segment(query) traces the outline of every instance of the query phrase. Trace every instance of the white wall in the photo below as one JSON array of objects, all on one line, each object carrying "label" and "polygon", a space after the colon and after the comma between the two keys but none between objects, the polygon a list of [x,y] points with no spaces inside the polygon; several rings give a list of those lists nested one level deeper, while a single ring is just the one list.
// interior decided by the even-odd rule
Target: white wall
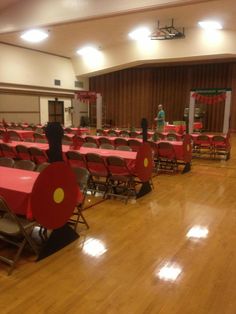
[{"label": "white wall", "polygon": [[[74,89],[74,82],[76,79],[73,67],[70,59],[55,56],[34,51],[22,48],[15,47],[8,45],[0,44],[0,82],[7,83],[29,85],[45,87],[52,87],[60,89]],[[54,86],[54,79],[61,80],[61,86]]]},{"label": "white wall", "polygon": [[36,124],[40,122],[39,97],[30,95],[10,94],[0,94],[0,120],[4,119],[8,122],[16,122],[14,123],[25,122],[32,123]]}]

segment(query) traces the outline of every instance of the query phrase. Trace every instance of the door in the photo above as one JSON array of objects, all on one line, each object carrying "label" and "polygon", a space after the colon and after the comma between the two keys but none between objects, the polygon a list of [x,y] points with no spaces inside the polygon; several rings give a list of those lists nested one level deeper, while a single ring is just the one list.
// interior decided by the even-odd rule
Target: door
[{"label": "door", "polygon": [[58,122],[62,124],[64,124],[64,103],[65,102],[56,100],[54,101],[48,101],[48,106],[49,118],[49,122]]}]

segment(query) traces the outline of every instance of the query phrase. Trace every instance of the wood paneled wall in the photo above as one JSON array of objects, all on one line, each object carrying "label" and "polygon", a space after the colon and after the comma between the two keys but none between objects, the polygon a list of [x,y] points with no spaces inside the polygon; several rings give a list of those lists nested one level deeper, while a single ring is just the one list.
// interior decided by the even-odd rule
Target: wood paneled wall
[{"label": "wood paneled wall", "polygon": [[[223,62],[221,63],[203,64],[138,68],[131,68],[90,78],[90,90],[98,92],[102,94],[107,120],[112,120],[113,126],[121,127],[140,126],[140,121],[142,117],[147,117],[150,127],[156,114],[158,104],[163,103],[166,113],[166,119],[170,124],[174,121],[183,119],[184,108],[189,106],[190,90],[194,88],[232,88],[231,123],[231,129],[236,129],[236,97],[234,92],[236,85],[236,62]],[[210,131],[222,131],[223,124],[224,104],[207,105],[206,125],[204,126]]]}]

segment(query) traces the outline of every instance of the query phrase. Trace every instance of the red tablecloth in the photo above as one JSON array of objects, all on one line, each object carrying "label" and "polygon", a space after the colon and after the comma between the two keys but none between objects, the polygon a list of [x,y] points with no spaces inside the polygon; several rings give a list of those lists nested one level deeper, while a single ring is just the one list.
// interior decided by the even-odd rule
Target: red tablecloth
[{"label": "red tablecloth", "polygon": [[34,131],[26,130],[12,130],[15,132],[19,135],[22,140],[29,139],[33,139],[33,137]]},{"label": "red tablecloth", "polygon": [[[137,153],[135,152],[124,151],[114,150],[103,149],[97,148],[81,147],[79,150],[80,153],[84,155],[88,153],[94,153],[98,154],[104,158],[106,159],[106,157],[111,156],[117,156],[125,159],[126,161],[127,166],[131,172],[133,172],[135,167],[136,157]],[[69,150],[72,150],[69,146],[63,145],[63,152],[65,152]]]},{"label": "red tablecloth", "polygon": [[[164,130],[166,132],[173,131],[177,133],[181,133],[185,131],[186,131],[186,126],[184,125],[177,125],[167,124],[169,125],[165,125]],[[193,129],[195,130],[199,130],[203,128],[202,122],[194,122],[193,125]]]},{"label": "red tablecloth", "polygon": [[0,193],[6,200],[10,208],[17,214],[25,215],[31,219],[32,215],[30,208],[30,197],[34,183],[40,173],[35,172],[17,169],[14,168],[0,167]]},{"label": "red tablecloth", "polygon": [[[33,218],[30,201],[33,186],[36,180],[40,173],[31,171],[4,167],[0,167],[0,195],[4,197],[7,203],[13,212],[20,215],[25,215],[29,219]],[[78,195],[78,203],[82,202],[83,195],[80,192]]]}]

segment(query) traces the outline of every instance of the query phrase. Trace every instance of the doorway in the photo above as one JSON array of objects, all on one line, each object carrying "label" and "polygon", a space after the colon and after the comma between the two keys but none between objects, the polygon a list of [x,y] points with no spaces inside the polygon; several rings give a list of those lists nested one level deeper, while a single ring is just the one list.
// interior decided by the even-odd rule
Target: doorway
[{"label": "doorway", "polygon": [[62,124],[64,124],[64,102],[62,101],[58,101],[56,98],[54,101],[50,100],[49,102],[48,100],[48,108],[49,118],[49,122],[58,122]]}]

